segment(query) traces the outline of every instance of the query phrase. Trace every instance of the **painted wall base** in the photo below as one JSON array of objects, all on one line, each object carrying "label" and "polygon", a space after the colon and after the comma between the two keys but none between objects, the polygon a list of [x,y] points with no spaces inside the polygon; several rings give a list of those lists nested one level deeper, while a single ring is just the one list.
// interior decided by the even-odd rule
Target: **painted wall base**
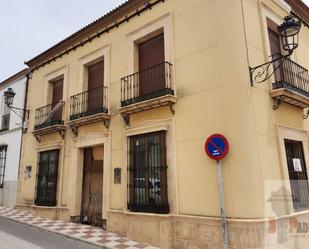
[{"label": "painted wall base", "polygon": [[[175,215],[158,215],[133,213],[114,211],[108,212],[107,230],[113,232],[126,236],[130,239],[149,243],[164,249],[219,249],[223,248],[222,242],[221,227],[220,219],[203,217]],[[232,219],[228,220],[228,231],[229,249],[289,249],[294,248],[303,249],[308,248],[309,240],[309,229],[305,230],[309,223],[309,211],[291,216],[282,217],[279,219]]]},{"label": "painted wall base", "polygon": [[67,222],[70,221],[69,210],[67,207],[50,207],[30,205],[20,204],[16,204],[16,209],[23,210],[29,212],[35,216],[43,218],[53,219],[57,219],[67,221]]},{"label": "painted wall base", "polygon": [[15,206],[16,202],[16,195],[17,191],[18,181],[4,181],[3,192],[3,197],[2,205],[6,207],[12,208]]}]

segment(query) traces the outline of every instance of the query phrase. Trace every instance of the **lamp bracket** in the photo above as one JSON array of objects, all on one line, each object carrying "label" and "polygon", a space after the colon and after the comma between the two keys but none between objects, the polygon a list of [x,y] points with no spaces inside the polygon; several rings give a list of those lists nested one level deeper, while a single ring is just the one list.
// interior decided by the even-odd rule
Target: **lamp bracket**
[{"label": "lamp bracket", "polygon": [[[268,62],[267,62],[255,67],[249,67],[251,86],[253,86],[255,82],[256,83],[260,83],[264,82],[274,75],[276,71],[280,68],[286,59],[290,57],[293,51],[289,51],[289,53],[285,55],[279,54],[274,54],[269,57],[273,58],[275,58]],[[273,63],[278,62],[277,65]]]}]

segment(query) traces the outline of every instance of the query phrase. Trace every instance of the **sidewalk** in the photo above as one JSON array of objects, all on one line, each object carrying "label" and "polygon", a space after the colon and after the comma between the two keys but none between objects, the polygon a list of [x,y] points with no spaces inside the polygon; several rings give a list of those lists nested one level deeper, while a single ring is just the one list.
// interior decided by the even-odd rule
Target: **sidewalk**
[{"label": "sidewalk", "polygon": [[96,245],[109,249],[160,249],[157,247],[151,246],[130,240],[125,237],[118,235],[113,233],[107,232],[97,227],[93,227],[88,225],[69,223],[59,220],[53,220],[42,218],[38,218],[27,212],[23,211],[0,207],[0,216],[6,218],[35,227],[66,236],[75,239],[79,240]]}]

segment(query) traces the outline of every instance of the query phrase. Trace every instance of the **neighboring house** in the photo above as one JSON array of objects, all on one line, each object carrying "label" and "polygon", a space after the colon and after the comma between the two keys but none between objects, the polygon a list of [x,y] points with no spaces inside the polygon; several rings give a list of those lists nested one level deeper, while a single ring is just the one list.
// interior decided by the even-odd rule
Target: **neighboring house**
[{"label": "neighboring house", "polygon": [[266,62],[272,53],[283,51],[276,30],[287,14],[302,16],[303,23],[309,23],[309,9],[298,0],[285,2],[281,0],[159,0],[131,0],[27,62],[32,76],[29,82],[27,109],[30,109],[29,127],[23,139],[17,208],[31,209],[36,215],[102,226],[111,231],[164,248],[219,248],[221,243],[220,212],[217,185],[216,163],[204,154],[204,140],[213,133],[222,133],[229,139],[230,152],[223,162],[223,171],[226,211],[231,248],[243,249],[263,247],[273,240],[265,236],[270,215],[265,212],[265,205],[271,205],[264,190],[267,180],[286,180],[285,189],[294,194],[292,202],[282,201],[280,220],[287,216],[297,218],[309,214],[309,191],[306,167],[309,163],[308,144],[308,121],[303,118],[303,109],[309,107],[309,76],[309,33],[308,26],[303,25],[299,37],[299,46],[292,55],[269,80],[259,84],[250,80],[249,68]]},{"label": "neighboring house", "polygon": [[18,181],[18,175],[20,156],[22,133],[22,125],[23,121],[22,114],[17,111],[12,111],[4,102],[4,93],[8,88],[12,88],[16,94],[14,99],[13,106],[19,108],[23,109],[25,104],[25,95],[27,78],[26,75],[29,70],[25,69],[0,83],[0,97],[1,101],[0,106],[0,125],[1,123],[0,132],[0,205],[8,207],[14,207],[16,202],[16,196]]}]

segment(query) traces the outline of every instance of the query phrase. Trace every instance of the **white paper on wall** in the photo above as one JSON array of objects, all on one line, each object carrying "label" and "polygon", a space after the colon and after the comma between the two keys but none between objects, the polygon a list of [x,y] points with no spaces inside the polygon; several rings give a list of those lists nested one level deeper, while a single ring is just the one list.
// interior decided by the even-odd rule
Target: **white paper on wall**
[{"label": "white paper on wall", "polygon": [[301,160],[298,158],[293,158],[293,164],[295,173],[296,172],[302,172]]}]

